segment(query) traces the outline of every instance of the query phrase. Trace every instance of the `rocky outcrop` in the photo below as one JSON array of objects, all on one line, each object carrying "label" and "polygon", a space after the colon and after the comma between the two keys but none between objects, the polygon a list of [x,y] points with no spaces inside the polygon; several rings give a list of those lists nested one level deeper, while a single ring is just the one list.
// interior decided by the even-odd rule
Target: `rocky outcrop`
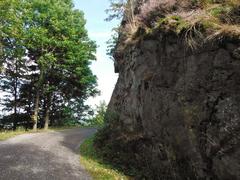
[{"label": "rocky outcrop", "polygon": [[142,172],[138,179],[174,179],[181,180],[192,179],[235,180],[240,179],[240,49],[240,40],[224,38],[219,41],[209,42],[196,50],[188,49],[180,36],[170,32],[159,31],[149,36],[145,36],[121,49],[115,54],[116,70],[120,75],[108,109],[107,122],[105,130],[101,132],[100,144],[96,143],[99,148],[107,150],[106,158],[118,164],[125,164],[125,168],[135,167]]},{"label": "rocky outcrop", "polygon": [[107,143],[121,139],[125,142],[134,142],[135,149],[128,149],[129,153],[134,151],[134,158],[143,167],[149,166],[149,169],[154,178],[159,179],[233,179],[240,179],[240,73],[240,66],[239,51],[240,43],[229,40],[225,40],[220,43],[209,44],[197,51],[191,51],[187,50],[180,39],[173,34],[158,34],[158,36],[149,37],[138,42],[126,48],[119,57],[118,61],[119,78],[109,106],[109,110],[110,116],[108,126],[112,128],[111,136],[104,140]]}]

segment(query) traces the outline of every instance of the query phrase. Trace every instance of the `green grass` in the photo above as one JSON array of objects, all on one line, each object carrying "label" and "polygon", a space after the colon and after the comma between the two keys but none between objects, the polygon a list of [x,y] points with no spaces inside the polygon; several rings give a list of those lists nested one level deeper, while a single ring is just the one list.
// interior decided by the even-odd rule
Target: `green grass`
[{"label": "green grass", "polygon": [[84,142],[80,147],[80,154],[81,152],[80,160],[81,164],[83,164],[88,172],[90,173],[94,180],[126,180],[131,179],[122,173],[112,168],[111,165],[104,163],[104,162],[101,157],[96,151],[94,148],[93,144],[94,136],[90,138],[84,141]]},{"label": "green grass", "polygon": [[31,132],[30,131],[18,130],[16,131],[12,131],[0,132],[0,141],[2,141],[10,138],[15,136],[27,133]]},{"label": "green grass", "polygon": [[77,128],[76,126],[64,126],[62,127],[49,127],[49,129],[47,130],[42,129],[38,129],[37,131],[30,130],[26,131],[24,129],[20,129],[15,131],[0,131],[0,141],[6,140],[10,138],[14,137],[18,135],[32,133],[39,133],[49,131],[59,131],[68,129]]}]

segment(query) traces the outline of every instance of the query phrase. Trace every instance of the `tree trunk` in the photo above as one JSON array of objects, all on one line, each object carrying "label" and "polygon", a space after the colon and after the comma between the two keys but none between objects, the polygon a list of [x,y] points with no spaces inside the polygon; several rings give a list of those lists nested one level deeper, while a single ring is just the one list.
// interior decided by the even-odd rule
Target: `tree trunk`
[{"label": "tree trunk", "polygon": [[[31,90],[29,87],[29,89],[28,92],[29,90],[28,95],[28,104],[27,113],[30,117],[31,115]],[[30,121],[28,118],[26,128],[27,131],[29,129],[31,125],[30,126]]]},{"label": "tree trunk", "polygon": [[49,107],[47,107],[45,116],[45,120],[44,129],[47,130],[49,126]]},{"label": "tree trunk", "polygon": [[51,98],[50,93],[48,96],[47,94],[46,103],[45,116],[44,120],[45,119],[44,129],[47,130],[48,129],[50,120],[49,121],[49,117],[51,102]]},{"label": "tree trunk", "polygon": [[13,91],[14,95],[14,114],[13,129],[16,130],[17,126],[17,95],[18,91],[17,93],[18,89],[18,76],[17,78],[18,69],[17,60],[15,66],[14,81],[14,93]]},{"label": "tree trunk", "polygon": [[34,108],[33,123],[33,131],[36,131],[37,129],[38,118],[39,108],[40,96],[40,92],[42,88],[44,78],[44,74],[42,70],[43,69],[40,69],[40,73],[38,82],[36,88],[35,106]]},{"label": "tree trunk", "polygon": [[17,124],[17,80],[16,79],[18,78],[15,78],[14,87],[14,123],[13,121],[14,127],[13,125],[14,130],[16,130]]},{"label": "tree trunk", "polygon": [[39,90],[37,90],[35,100],[34,114],[33,117],[33,131],[36,131],[37,129],[38,115],[39,109],[39,105],[40,95]]}]

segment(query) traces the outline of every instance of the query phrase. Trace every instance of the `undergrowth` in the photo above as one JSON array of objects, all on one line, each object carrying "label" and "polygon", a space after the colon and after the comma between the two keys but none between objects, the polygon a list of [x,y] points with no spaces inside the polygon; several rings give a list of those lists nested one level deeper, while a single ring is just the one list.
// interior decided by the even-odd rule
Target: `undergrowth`
[{"label": "undergrowth", "polygon": [[27,133],[29,133],[29,131],[22,130],[18,130],[16,131],[4,131],[0,132],[0,141],[2,141],[8,139],[12,137],[16,137],[15,136]]},{"label": "undergrowth", "polygon": [[94,136],[84,141],[86,142],[84,142],[80,147],[80,154],[81,154],[80,158],[81,164],[85,165],[84,166],[94,179],[99,180],[124,180],[131,179],[122,173],[113,168],[111,165],[104,161],[102,156],[94,147],[94,140],[95,136]]}]

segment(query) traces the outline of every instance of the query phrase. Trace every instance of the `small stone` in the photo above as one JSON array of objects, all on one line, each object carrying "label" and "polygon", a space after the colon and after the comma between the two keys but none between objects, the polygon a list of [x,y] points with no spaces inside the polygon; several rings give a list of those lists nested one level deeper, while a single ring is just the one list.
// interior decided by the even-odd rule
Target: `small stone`
[{"label": "small stone", "polygon": [[240,59],[240,47],[236,49],[233,51],[233,57],[237,59]]}]

